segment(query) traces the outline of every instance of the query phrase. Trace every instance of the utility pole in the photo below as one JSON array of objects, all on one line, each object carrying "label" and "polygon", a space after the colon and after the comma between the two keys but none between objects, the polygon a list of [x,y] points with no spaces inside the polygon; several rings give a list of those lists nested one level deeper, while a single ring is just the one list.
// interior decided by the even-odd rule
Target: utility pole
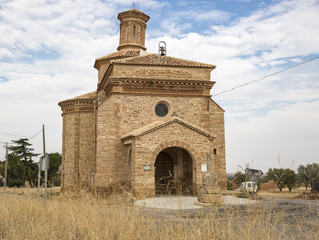
[{"label": "utility pole", "polygon": [[7,174],[8,160],[8,144],[6,141],[6,147],[5,145],[6,153],[5,168],[5,175],[4,188],[4,192],[6,190],[7,178]]},{"label": "utility pole", "polygon": [[43,137],[43,154],[45,155],[46,154],[45,143],[45,127],[43,123],[42,127]]},{"label": "utility pole", "polygon": [[[38,165],[39,169],[38,170],[38,181],[37,194],[38,199],[39,197],[40,182],[41,178],[41,171],[43,170],[43,166],[45,163],[46,157],[45,140],[45,127],[43,123],[42,127],[43,139],[43,157],[40,157],[40,159]],[[47,170],[45,170],[45,186],[44,199],[46,200],[47,182]]]},{"label": "utility pole", "polygon": [[[43,151],[44,159],[46,159],[46,155],[45,142],[45,130],[44,123],[42,127],[43,137]],[[45,171],[45,188],[44,195],[44,199],[46,202],[47,188],[47,178],[48,170],[46,166]]]}]

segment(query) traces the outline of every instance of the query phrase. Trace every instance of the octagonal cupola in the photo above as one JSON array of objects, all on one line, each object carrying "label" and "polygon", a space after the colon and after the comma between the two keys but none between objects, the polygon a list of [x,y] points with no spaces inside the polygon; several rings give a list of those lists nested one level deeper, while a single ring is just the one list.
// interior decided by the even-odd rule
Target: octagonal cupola
[{"label": "octagonal cupola", "polygon": [[145,43],[145,39],[146,23],[149,19],[150,17],[142,12],[138,10],[134,9],[131,9],[131,10],[119,13],[118,16],[119,21],[120,19],[120,36],[119,45],[117,49],[117,50],[130,49],[137,49],[146,50]]}]

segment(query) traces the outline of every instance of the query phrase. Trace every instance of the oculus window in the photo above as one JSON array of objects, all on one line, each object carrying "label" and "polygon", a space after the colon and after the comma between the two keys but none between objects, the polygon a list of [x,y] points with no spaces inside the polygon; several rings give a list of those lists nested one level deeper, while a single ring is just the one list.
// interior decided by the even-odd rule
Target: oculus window
[{"label": "oculus window", "polygon": [[158,117],[165,117],[168,113],[169,110],[167,105],[163,103],[158,103],[160,104],[157,104],[155,108],[155,112]]}]

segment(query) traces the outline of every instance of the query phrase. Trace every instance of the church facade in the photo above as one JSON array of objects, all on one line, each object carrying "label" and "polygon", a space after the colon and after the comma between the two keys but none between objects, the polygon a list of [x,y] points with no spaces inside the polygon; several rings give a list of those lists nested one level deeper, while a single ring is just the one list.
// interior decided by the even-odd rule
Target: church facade
[{"label": "church facade", "polygon": [[119,186],[123,184],[129,184],[136,197],[147,197],[165,193],[197,194],[202,180],[202,176],[207,170],[207,166],[218,175],[219,184],[226,189],[226,170],[225,157],[224,110],[211,99],[210,91],[214,84],[210,79],[211,72],[216,66],[167,56],[163,47],[159,53],[153,54],[146,52],[145,41],[146,22],[150,19],[147,15],[135,9],[117,14],[120,21],[120,39],[117,51],[96,59],[94,67],[98,70],[98,82],[96,91],[63,101],[58,104],[62,108],[63,128],[62,164],[61,183],[63,190],[86,186],[101,190]]}]

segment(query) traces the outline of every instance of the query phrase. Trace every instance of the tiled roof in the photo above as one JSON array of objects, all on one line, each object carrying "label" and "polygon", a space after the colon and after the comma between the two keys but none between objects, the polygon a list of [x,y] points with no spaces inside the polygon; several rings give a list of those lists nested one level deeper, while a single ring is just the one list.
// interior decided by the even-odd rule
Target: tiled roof
[{"label": "tiled roof", "polygon": [[67,100],[77,100],[92,99],[96,97],[96,91],[93,92],[85,94],[69,99]]},{"label": "tiled roof", "polygon": [[129,17],[138,15],[139,17],[144,18],[144,20],[147,22],[148,21],[150,17],[144,13],[138,10],[133,8],[134,9],[131,9],[127,11],[122,12],[118,14],[118,18],[121,22],[124,16],[125,17]]},{"label": "tiled roof", "polygon": [[152,65],[167,66],[171,66],[192,67],[213,68],[217,67],[215,65],[207,64],[194,61],[186,60],[167,56],[166,62],[164,62],[164,57],[161,58],[161,61],[159,61],[159,57],[158,54],[148,54],[146,55],[145,55],[127,58],[124,59],[112,60],[111,63],[121,64],[130,65]]},{"label": "tiled roof", "polygon": [[93,101],[93,100],[96,96],[96,91],[93,92],[85,94],[69,99],[64,100],[58,103],[60,104],[57,105],[61,106],[65,104],[68,104],[73,102],[82,101]]},{"label": "tiled roof", "polygon": [[131,9],[126,11],[124,11],[118,14],[128,13],[131,12],[135,12],[140,14],[144,14],[144,13],[134,8]]},{"label": "tiled roof", "polygon": [[123,50],[112,53],[96,59],[96,61],[110,59],[116,58],[131,57],[138,56],[140,50],[138,49],[126,49],[128,50]]}]

